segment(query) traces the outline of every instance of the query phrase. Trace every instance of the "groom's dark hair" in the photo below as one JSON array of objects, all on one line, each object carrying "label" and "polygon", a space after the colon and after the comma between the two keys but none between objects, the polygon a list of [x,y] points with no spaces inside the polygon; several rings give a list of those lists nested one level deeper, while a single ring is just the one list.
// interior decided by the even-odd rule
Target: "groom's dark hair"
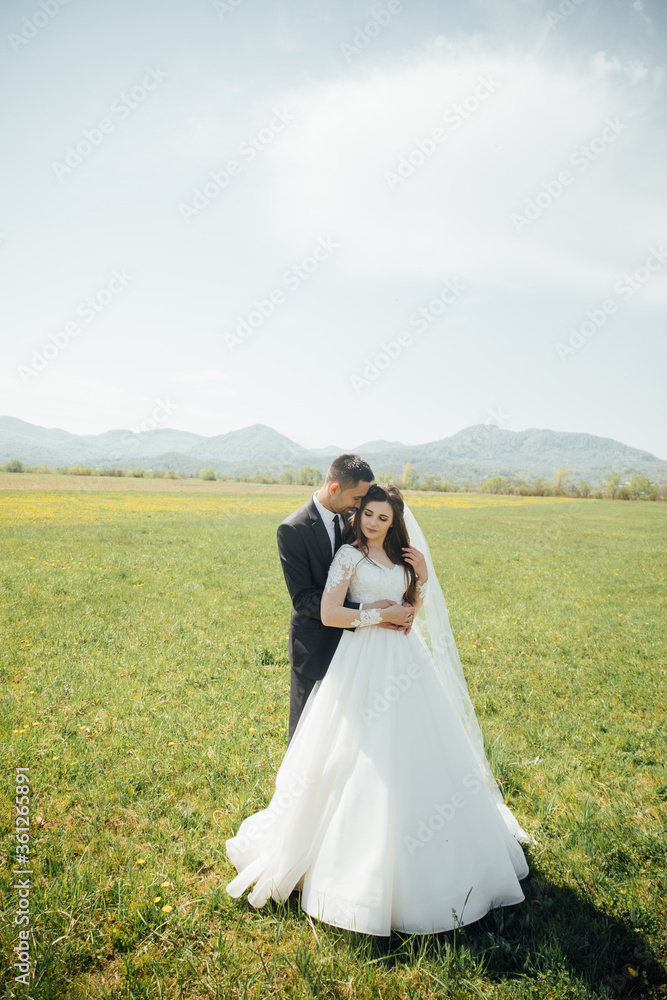
[{"label": "groom's dark hair", "polygon": [[372,483],[375,477],[368,463],[357,454],[344,454],[337,457],[332,463],[327,472],[324,483],[325,487],[334,482],[339,482],[342,491],[352,488],[360,481]]}]

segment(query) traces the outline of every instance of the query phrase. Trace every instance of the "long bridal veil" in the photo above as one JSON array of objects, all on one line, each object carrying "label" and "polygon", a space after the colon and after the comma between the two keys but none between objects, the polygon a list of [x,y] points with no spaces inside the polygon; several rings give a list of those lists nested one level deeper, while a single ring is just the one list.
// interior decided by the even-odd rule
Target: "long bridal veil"
[{"label": "long bridal veil", "polygon": [[428,569],[428,581],[422,614],[417,617],[416,625],[430,653],[441,681],[457,711],[479,767],[480,777],[484,778],[510,831],[518,842],[535,843],[535,839],[523,830],[505,803],[486,756],[483,738],[469,694],[459,655],[450,624],[444,595],[437,578],[428,543],[420,526],[408,504],[404,502],[404,517],[411,544],[424,554]]}]

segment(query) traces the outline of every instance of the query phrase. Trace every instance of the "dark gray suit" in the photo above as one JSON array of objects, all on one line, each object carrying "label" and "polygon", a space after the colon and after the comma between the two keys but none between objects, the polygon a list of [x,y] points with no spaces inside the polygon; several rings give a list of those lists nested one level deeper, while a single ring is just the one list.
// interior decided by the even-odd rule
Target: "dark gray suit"
[{"label": "dark gray suit", "polygon": [[[307,699],[316,681],[324,677],[344,630],[323,625],[320,616],[320,604],[332,558],[332,547],[330,537],[312,497],[284,520],[277,529],[278,548],[285,579],[292,603],[289,637],[289,654],[291,669],[289,739],[291,739]],[[345,607],[358,610],[359,604],[345,600]]]}]

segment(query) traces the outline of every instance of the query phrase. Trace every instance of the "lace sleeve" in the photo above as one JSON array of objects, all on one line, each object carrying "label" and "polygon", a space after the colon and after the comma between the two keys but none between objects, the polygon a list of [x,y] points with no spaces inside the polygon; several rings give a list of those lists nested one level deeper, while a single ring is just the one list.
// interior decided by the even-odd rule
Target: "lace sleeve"
[{"label": "lace sleeve", "polygon": [[325,587],[325,593],[330,593],[334,588],[338,588],[343,581],[349,584],[361,555],[358,551],[349,545],[345,544],[339,548],[330,566]]},{"label": "lace sleeve", "polygon": [[426,597],[428,585],[428,581],[424,582],[417,580],[417,596],[423,601]]},{"label": "lace sleeve", "polygon": [[363,611],[347,608],[344,604],[349,585],[359,562],[363,557],[359,550],[350,545],[346,544],[339,548],[331,564],[321,602],[321,619],[324,625],[342,628],[352,628],[362,625],[376,624],[375,616],[379,617],[379,613],[374,609]]},{"label": "lace sleeve", "polygon": [[360,627],[378,624],[382,623],[383,620],[380,611],[376,608],[372,609],[366,610],[359,612],[359,617],[350,623],[350,627]]}]

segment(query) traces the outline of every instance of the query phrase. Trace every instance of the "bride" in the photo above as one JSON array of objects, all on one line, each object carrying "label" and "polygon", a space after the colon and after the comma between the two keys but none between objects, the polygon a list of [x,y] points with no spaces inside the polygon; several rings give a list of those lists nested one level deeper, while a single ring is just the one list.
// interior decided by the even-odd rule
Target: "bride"
[{"label": "bride", "polygon": [[[315,684],[275,779],[276,790],[268,807],[244,819],[235,837],[226,841],[227,856],[239,872],[226,888],[236,898],[255,882],[247,901],[259,908],[270,898],[283,902],[295,888],[301,891],[301,908],[313,917],[342,928],[385,937],[393,931],[422,934],[439,932],[476,921],[494,907],[519,903],[525,898],[519,882],[529,871],[520,842],[533,842],[506,806],[489,766],[426,539],[397,487],[377,484],[370,487],[352,521],[351,543],[340,546],[331,564],[320,610],[324,625],[357,630],[344,632],[324,678]],[[343,607],[347,593],[352,601],[373,603],[382,598],[413,605],[416,617],[405,631],[378,628],[389,608],[360,611]]]}]

